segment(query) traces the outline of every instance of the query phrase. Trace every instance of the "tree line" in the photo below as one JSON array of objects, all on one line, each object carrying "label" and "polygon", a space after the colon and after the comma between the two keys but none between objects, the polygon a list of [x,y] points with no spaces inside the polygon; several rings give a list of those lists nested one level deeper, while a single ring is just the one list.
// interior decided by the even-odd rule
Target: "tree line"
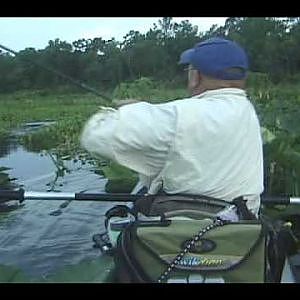
[{"label": "tree line", "polygon": [[193,26],[188,20],[177,23],[170,17],[163,17],[144,34],[138,31],[132,30],[124,36],[122,42],[114,39],[105,40],[100,37],[92,39],[80,39],[71,43],[58,39],[50,40],[44,49],[27,48],[18,52],[16,56],[10,54],[4,51],[0,51],[0,92],[10,92],[22,89],[50,89],[68,85],[66,80],[35,65],[31,61],[47,66],[75,79],[96,87],[101,90],[112,89],[122,82],[135,80],[142,77],[146,77],[165,82],[174,86],[184,83],[183,68],[177,63],[180,55],[184,50],[191,47],[198,42],[211,37],[224,37],[234,40],[246,49],[249,57],[252,72],[266,73],[274,83],[285,81],[296,82],[300,71],[300,18],[250,17],[228,17],[223,27],[215,25],[205,32],[198,32],[197,26]]}]

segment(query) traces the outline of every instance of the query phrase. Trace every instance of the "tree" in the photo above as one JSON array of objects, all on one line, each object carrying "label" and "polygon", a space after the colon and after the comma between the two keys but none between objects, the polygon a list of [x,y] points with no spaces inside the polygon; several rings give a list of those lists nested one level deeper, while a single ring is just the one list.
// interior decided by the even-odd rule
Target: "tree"
[{"label": "tree", "polygon": [[33,61],[54,69],[75,79],[99,85],[106,88],[113,88],[121,82],[147,76],[157,80],[172,81],[179,83],[183,82],[182,71],[182,66],[177,64],[180,54],[185,50],[192,47],[201,40],[217,36],[234,40],[246,49],[249,57],[251,71],[267,73],[275,83],[283,79],[296,79],[300,69],[300,18],[294,17],[284,18],[264,17],[235,17],[227,18],[224,26],[213,25],[207,32],[198,32],[197,26],[193,26],[187,19],[177,24],[171,17],[163,17],[144,34],[134,30],[129,31],[119,43],[116,39],[105,40],[100,37],[92,39],[79,39],[70,43],[58,39],[50,40],[47,47],[41,50],[37,50],[33,48],[27,48],[19,52],[16,58],[0,50],[0,91],[6,91],[27,88],[55,88],[61,85],[66,85],[67,81],[35,65]]}]

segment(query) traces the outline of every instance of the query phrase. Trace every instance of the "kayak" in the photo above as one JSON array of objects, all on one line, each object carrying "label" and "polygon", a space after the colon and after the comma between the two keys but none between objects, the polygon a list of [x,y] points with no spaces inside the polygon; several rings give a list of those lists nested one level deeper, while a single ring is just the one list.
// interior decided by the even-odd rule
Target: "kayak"
[{"label": "kayak", "polygon": [[[106,231],[92,236],[96,247],[100,249],[99,256],[95,259],[87,261],[83,261],[75,265],[65,267],[54,274],[46,278],[38,278],[28,279],[22,271],[10,266],[0,265],[0,282],[38,282],[53,283],[58,282],[81,283],[112,283],[116,282],[116,275],[117,269],[115,264],[114,251],[119,236],[125,226],[133,220],[129,217],[113,217],[108,220]],[[290,215],[295,221],[295,230],[300,234],[299,229],[299,225],[296,221],[300,220],[300,210],[299,205],[293,204],[288,205],[275,205],[267,207],[263,207],[263,214],[270,216],[274,219],[290,220]],[[300,274],[299,270],[300,262],[300,253],[294,253],[285,259],[281,282],[300,282]],[[136,195],[138,189],[134,189],[131,194]],[[34,199],[33,194],[29,198]]]},{"label": "kayak", "polygon": [[[115,277],[116,268],[113,256],[107,253],[103,253],[99,258],[91,261],[81,263],[74,266],[70,266],[63,269],[63,270],[48,278],[42,279],[29,279],[18,269],[5,266],[0,266],[0,282],[15,283],[62,283],[112,283],[116,282]],[[299,269],[300,255],[295,255],[297,256],[286,258],[281,280],[282,283],[298,283],[300,282],[298,266]],[[117,232],[113,232],[112,235],[117,236]]]},{"label": "kayak", "polygon": [[[98,248],[100,248],[102,252],[102,256],[96,261],[86,263],[71,267],[50,279],[53,282],[74,282],[74,279],[78,273],[81,282],[116,283],[116,267],[113,255],[113,250],[117,245],[117,240],[122,231],[129,223],[133,221],[131,218],[117,217],[113,217],[109,219],[107,226],[107,231],[103,233],[94,235],[93,239]],[[285,258],[284,265],[280,282],[283,283],[300,283],[300,274],[299,270],[300,262],[300,253],[296,253]],[[289,216],[300,215],[300,210],[298,205],[291,205],[286,207],[277,205],[271,207],[265,208],[263,212],[270,215],[275,219],[289,220]]]},{"label": "kayak", "polygon": [[[113,282],[115,273],[116,272],[113,258],[109,254],[117,245],[117,240],[123,228],[125,228],[128,223],[132,222],[132,219],[128,218],[113,217],[108,220],[107,232],[100,235],[94,236],[94,240],[98,242],[99,248],[102,248],[103,254],[103,260],[106,256],[106,261],[104,264],[106,263],[107,276],[102,278],[103,282]],[[289,205],[283,205],[263,206],[262,210],[262,214],[266,214],[274,220],[279,220],[288,221],[292,220],[295,227],[294,230],[297,230],[297,239],[300,234],[299,230],[300,212],[300,207],[296,204],[291,204]],[[281,276],[280,283],[300,283],[300,243],[297,246],[297,252],[289,255],[285,257],[284,265]],[[266,279],[267,283],[268,279]]]}]

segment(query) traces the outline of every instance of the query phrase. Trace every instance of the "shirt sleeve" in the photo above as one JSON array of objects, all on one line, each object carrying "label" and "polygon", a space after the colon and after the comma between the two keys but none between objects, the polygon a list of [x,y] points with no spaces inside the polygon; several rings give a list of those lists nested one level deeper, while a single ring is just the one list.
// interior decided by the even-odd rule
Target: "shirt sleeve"
[{"label": "shirt sleeve", "polygon": [[176,131],[176,112],[173,106],[167,104],[151,104],[144,102],[123,106],[118,110],[112,110],[95,114],[86,124],[81,137],[81,142],[84,148],[91,152],[115,161],[120,164],[146,176],[154,176],[158,174],[164,166],[166,160]]},{"label": "shirt sleeve", "polygon": [[102,108],[101,111],[93,115],[86,123],[81,134],[80,140],[81,146],[93,154],[101,156],[112,160],[116,160],[112,147],[111,138],[112,137],[116,127],[118,114],[117,115],[117,110],[110,108]]}]

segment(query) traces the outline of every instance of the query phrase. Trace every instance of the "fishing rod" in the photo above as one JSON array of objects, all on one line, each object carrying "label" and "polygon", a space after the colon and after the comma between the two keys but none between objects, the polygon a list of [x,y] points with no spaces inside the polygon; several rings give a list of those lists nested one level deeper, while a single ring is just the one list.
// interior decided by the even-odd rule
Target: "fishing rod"
[{"label": "fishing rod", "polygon": [[[93,93],[107,101],[112,102],[112,99],[109,97],[105,95],[104,95],[98,91],[96,89],[89,86],[84,83],[74,79],[73,78],[58,71],[54,69],[37,62],[36,62],[31,59],[26,57],[27,60],[35,65],[40,67],[61,77],[68,80],[69,81],[83,89]],[[0,44],[0,48],[17,56],[18,54],[17,52],[7,47]]]},{"label": "fishing rod", "polygon": [[[100,201],[129,202],[133,202],[142,197],[148,197],[152,199],[153,195],[143,195],[119,193],[112,193],[108,194],[104,193],[80,193],[58,192],[48,192],[26,191],[22,188],[18,190],[0,190],[0,202],[3,202],[13,200],[19,200],[20,203],[26,200],[57,200],[61,201],[65,200],[68,201],[72,200],[79,201]],[[300,197],[294,197],[282,196],[278,197],[268,196],[261,196],[261,203],[267,205],[281,205],[300,204]]]}]

